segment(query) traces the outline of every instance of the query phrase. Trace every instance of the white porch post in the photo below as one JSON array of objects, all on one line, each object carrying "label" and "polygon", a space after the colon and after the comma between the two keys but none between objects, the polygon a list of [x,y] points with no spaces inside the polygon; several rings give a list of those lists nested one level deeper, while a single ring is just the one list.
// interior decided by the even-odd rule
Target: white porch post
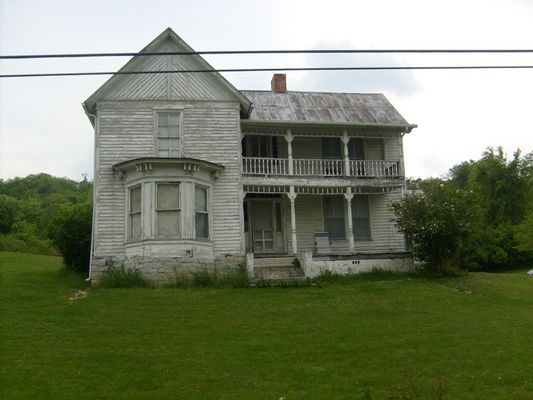
[{"label": "white porch post", "polygon": [[350,137],[348,137],[347,130],[343,130],[343,135],[341,138],[343,145],[344,168],[344,175],[349,177],[350,173],[349,152],[348,147]]},{"label": "white porch post", "polygon": [[346,202],[346,207],[347,213],[346,213],[348,220],[348,230],[347,234],[349,246],[349,249],[350,253],[354,253],[354,242],[353,229],[352,214],[352,210],[351,203],[354,195],[352,192],[351,187],[347,187],[346,189],[346,193],[344,195]]},{"label": "white porch post", "polygon": [[287,142],[288,165],[288,171],[289,175],[293,175],[293,165],[292,146],[292,142],[294,138],[292,134],[291,129],[287,129],[287,133],[284,137]]},{"label": "white porch post", "polygon": [[294,185],[293,187],[291,184],[289,193],[287,193],[288,198],[290,202],[291,212],[291,234],[292,250],[292,254],[295,255],[297,254],[297,242],[296,227],[295,204],[295,200],[297,196],[297,194],[294,190]]}]

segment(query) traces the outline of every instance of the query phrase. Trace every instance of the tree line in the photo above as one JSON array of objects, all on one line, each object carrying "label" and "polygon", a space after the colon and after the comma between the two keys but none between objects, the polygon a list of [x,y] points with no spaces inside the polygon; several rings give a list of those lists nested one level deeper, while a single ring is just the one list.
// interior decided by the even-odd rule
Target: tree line
[{"label": "tree line", "polygon": [[16,251],[32,253],[55,255],[63,255],[66,265],[76,270],[86,271],[88,267],[92,216],[92,183],[85,178],[79,182],[66,178],[59,178],[43,173],[22,177],[18,177],[10,180],[0,180],[0,251]]}]

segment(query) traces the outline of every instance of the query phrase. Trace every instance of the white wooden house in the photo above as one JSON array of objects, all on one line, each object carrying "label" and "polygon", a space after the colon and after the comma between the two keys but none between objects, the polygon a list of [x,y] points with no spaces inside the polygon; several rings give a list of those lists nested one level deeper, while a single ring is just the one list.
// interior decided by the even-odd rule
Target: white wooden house
[{"label": "white wooden house", "polygon": [[[258,276],[263,268],[294,263],[294,274],[313,276],[325,268],[343,273],[356,272],[373,268],[406,268],[412,262],[404,238],[396,229],[388,205],[400,197],[405,186],[402,138],[416,126],[408,124],[382,94],[287,92],[285,74],[274,74],[271,91],[239,91],[198,55],[139,55],[132,58],[119,72],[139,71],[209,70],[213,72],[140,74],[116,74],[84,102],[83,106],[95,130],[94,213],[91,266],[91,278],[97,280],[106,269],[112,267],[136,268],[158,283],[171,281],[179,274],[205,268],[230,268],[245,263],[252,274]],[[169,28],[139,53],[188,52],[194,51]]]}]

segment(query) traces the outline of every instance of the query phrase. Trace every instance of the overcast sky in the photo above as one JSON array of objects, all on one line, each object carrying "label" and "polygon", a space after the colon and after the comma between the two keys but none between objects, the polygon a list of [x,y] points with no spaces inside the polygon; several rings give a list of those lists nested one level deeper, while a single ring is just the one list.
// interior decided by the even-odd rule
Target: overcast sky
[{"label": "overcast sky", "polygon": [[[143,48],[169,26],[195,50],[318,49],[461,49],[533,49],[533,0],[476,0],[416,1],[405,0],[299,1],[284,0],[210,1],[195,0],[151,1],[0,0],[0,54],[84,53],[89,52],[135,52]],[[408,122],[419,125],[404,141],[407,175],[415,177],[442,176],[457,162],[478,158],[488,146],[502,146],[509,156],[518,148],[530,153],[533,147],[533,70],[508,70],[348,72],[288,72],[288,90],[312,91],[383,92]],[[105,82],[108,76],[0,79],[0,178],[6,179],[41,172],[80,180],[84,173],[93,178],[93,130],[80,104]],[[533,54],[523,55],[318,55],[212,56],[206,58],[214,68],[380,65],[533,64]],[[117,71],[128,58],[101,59],[0,61],[0,73],[80,71]],[[223,75],[239,89],[269,89],[271,73],[229,73]]]}]

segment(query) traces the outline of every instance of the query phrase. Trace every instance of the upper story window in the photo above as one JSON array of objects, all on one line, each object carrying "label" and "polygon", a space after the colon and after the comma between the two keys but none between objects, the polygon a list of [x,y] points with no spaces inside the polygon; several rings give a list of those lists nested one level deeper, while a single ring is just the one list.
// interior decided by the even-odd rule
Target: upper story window
[{"label": "upper story window", "polygon": [[180,212],[179,189],[179,183],[158,183],[156,186],[156,206],[155,210],[156,214],[156,236],[159,238],[175,238],[179,237],[180,231]]},{"label": "upper story window", "polygon": [[173,111],[171,112],[157,112],[157,157],[181,157],[182,151],[181,119],[181,113]]},{"label": "upper story window", "polygon": [[364,160],[365,158],[365,146],[364,139],[360,138],[350,138],[349,142],[348,143],[348,147],[349,159],[354,160]]},{"label": "upper story window", "polygon": [[137,186],[130,189],[129,192],[128,222],[129,224],[129,239],[132,240],[140,239],[142,235],[141,215],[142,193],[142,186]]},{"label": "upper story window", "polygon": [[342,159],[341,142],[338,137],[330,137],[326,138],[322,138],[321,141],[322,155],[323,159]]}]

